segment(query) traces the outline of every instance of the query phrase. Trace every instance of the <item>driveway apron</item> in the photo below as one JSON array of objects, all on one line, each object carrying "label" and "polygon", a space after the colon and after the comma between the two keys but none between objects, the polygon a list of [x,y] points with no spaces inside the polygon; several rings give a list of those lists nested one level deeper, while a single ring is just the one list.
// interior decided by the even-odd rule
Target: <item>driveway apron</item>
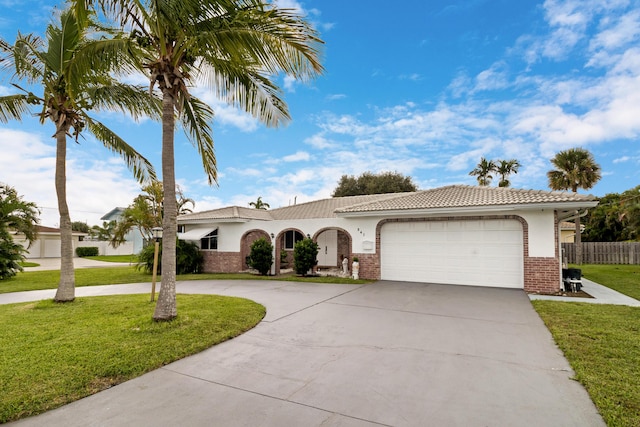
[{"label": "driveway apron", "polygon": [[[522,290],[382,281],[360,286],[260,281],[204,281],[178,283],[178,292],[234,295],[252,299],[267,306],[267,316],[258,326],[239,337],[92,396],[41,415],[14,423],[27,426],[202,426],[526,426],[601,426],[605,425],[583,387],[572,379],[573,372]],[[77,288],[78,294],[125,293],[128,285],[108,287]]]}]

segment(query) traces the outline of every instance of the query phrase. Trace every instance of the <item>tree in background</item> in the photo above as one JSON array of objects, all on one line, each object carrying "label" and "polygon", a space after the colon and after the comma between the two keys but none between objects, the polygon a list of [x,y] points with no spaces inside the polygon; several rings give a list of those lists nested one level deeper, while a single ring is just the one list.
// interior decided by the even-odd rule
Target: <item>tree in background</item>
[{"label": "tree in background", "polygon": [[10,232],[16,232],[24,235],[26,241],[31,245],[37,238],[37,228],[39,211],[35,203],[24,201],[14,188],[0,182],[0,281],[13,276],[19,271],[23,271],[20,262],[24,261],[24,255],[26,248],[14,242]]},{"label": "tree in background", "polygon": [[498,174],[500,176],[499,187],[510,187],[511,184],[508,178],[512,174],[517,174],[518,170],[521,165],[515,158],[510,160],[499,160],[495,170]]},{"label": "tree in background", "polygon": [[[31,105],[42,108],[36,114],[43,125],[48,119],[54,124],[56,145],[55,185],[60,219],[61,257],[60,281],[54,300],[59,302],[72,301],[75,297],[75,279],[73,259],[72,229],[66,194],[66,160],[67,136],[73,137],[76,141],[86,129],[110,150],[121,155],[138,180],[142,182],[153,176],[154,172],[150,163],[116,134],[90,115],[91,110],[106,110],[127,112],[135,118],[142,116],[159,116],[157,105],[142,88],[117,83],[111,76],[112,72],[131,70],[120,55],[123,39],[115,37],[94,37],[89,35],[90,15],[85,15],[84,19],[79,19],[69,10],[64,10],[59,16],[59,25],[52,24],[47,27],[46,40],[34,35],[19,34],[13,46],[0,39],[0,62],[4,62],[4,69],[13,69],[12,79],[41,86],[42,92],[41,97],[15,84],[13,85],[24,93],[0,97],[0,121],[5,122],[11,119],[20,120],[24,114],[28,114]],[[107,29],[103,26],[103,36]]]},{"label": "tree in background", "polygon": [[635,241],[640,240],[640,185],[620,193],[609,193],[599,199],[599,204],[595,207],[589,210],[583,221],[585,228],[582,234],[582,241],[600,242]]},{"label": "tree in background", "polygon": [[[601,178],[600,167],[595,161],[592,155],[589,151],[582,148],[574,148],[557,153],[555,157],[550,160],[555,169],[547,172],[547,176],[549,181],[549,187],[553,190],[569,190],[576,194],[579,188],[586,189],[592,188]],[[581,231],[580,222],[580,217],[575,217],[575,226],[576,260],[577,265],[582,263]]]},{"label": "tree in background", "polygon": [[492,173],[497,171],[497,167],[496,163],[492,160],[488,160],[482,156],[480,161],[477,165],[469,174],[471,176],[476,176],[477,178],[478,185],[483,186],[488,186],[493,178]]},{"label": "tree in background", "polygon": [[[115,247],[125,242],[127,233],[136,228],[141,234],[147,243],[153,239],[153,228],[162,226],[162,208],[164,201],[164,194],[162,182],[154,181],[152,183],[142,188],[143,193],[137,196],[132,203],[123,212],[120,219],[116,223],[112,234],[111,243]],[[196,204],[191,198],[187,198],[178,186],[174,193],[177,197],[176,203],[178,215],[191,213]]]},{"label": "tree in background", "polygon": [[357,177],[353,176],[343,175],[331,197],[338,197],[362,195],[407,192],[412,192],[418,190],[411,177],[405,176],[397,172],[382,172],[378,174],[374,174],[370,172],[366,172]]},{"label": "tree in background", "polygon": [[273,253],[273,246],[270,241],[264,238],[259,238],[252,243],[249,257],[247,262],[250,267],[258,271],[262,275],[268,275],[274,260]]},{"label": "tree in background", "polygon": [[256,209],[261,209],[266,210],[271,207],[270,206],[268,203],[262,201],[262,199],[260,195],[255,202],[249,202],[249,206],[251,206],[255,208]]},{"label": "tree in background", "polygon": [[321,42],[315,30],[293,9],[280,8],[277,4],[267,3],[260,0],[174,0],[142,2],[137,0],[71,0],[78,16],[88,16],[87,9],[95,4],[100,5],[107,18],[114,18],[122,28],[129,28],[131,38],[143,52],[136,56],[141,70],[149,76],[150,88],[158,87],[162,95],[162,175],[165,199],[163,221],[163,271],[161,288],[153,316],[153,320],[171,320],[177,316],[175,277],[177,218],[174,148],[175,123],[178,119],[199,151],[210,185],[218,180],[211,125],[213,114],[211,107],[192,95],[188,89],[203,81],[218,98],[251,114],[269,126],[277,126],[289,119],[288,109],[273,78],[284,75],[299,79],[313,78],[323,71],[319,58],[319,46]]},{"label": "tree in background", "polygon": [[72,232],[73,231],[85,233],[91,234],[90,233],[90,228],[86,222],[79,221],[75,221],[71,223]]},{"label": "tree in background", "polygon": [[92,226],[90,230],[90,234],[93,239],[100,241],[111,241],[114,237],[116,227],[117,223],[114,219],[110,221],[103,221],[102,226],[96,225]]}]

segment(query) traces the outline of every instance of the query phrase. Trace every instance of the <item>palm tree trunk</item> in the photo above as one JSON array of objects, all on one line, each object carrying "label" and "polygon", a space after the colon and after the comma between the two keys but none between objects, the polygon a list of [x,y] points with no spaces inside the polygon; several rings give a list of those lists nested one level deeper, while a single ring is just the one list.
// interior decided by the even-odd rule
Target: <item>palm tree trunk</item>
[{"label": "palm tree trunk", "polygon": [[575,220],[575,239],[574,237],[576,260],[576,264],[581,265],[582,263],[582,256],[581,233],[581,225],[580,218],[578,215]]},{"label": "palm tree trunk", "polygon": [[161,286],[153,317],[154,321],[166,321],[177,317],[176,292],[176,255],[177,209],[175,181],[174,154],[174,130],[175,126],[174,105],[175,100],[171,93],[165,89],[163,95],[162,140],[162,176],[164,196],[163,201],[163,213],[162,272]]},{"label": "palm tree trunk", "polygon": [[60,220],[61,257],[60,280],[54,300],[57,302],[66,302],[73,301],[75,297],[75,279],[73,257],[72,229],[70,216],[66,198],[66,132],[62,129],[58,129],[56,136],[57,149],[56,152],[56,161],[55,182]]}]

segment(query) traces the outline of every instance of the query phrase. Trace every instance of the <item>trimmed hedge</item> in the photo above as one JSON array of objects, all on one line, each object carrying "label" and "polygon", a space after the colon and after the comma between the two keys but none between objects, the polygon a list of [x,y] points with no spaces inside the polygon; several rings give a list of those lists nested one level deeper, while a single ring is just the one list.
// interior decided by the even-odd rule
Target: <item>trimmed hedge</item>
[{"label": "trimmed hedge", "polygon": [[99,256],[99,248],[97,247],[77,247],[76,250],[76,255],[79,257]]}]

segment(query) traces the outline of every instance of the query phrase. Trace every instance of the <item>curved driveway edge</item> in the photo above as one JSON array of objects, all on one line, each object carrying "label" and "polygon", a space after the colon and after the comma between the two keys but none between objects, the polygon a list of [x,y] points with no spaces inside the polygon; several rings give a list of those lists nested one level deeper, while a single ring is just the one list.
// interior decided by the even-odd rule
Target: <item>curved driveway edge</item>
[{"label": "curved driveway edge", "polygon": [[[194,281],[177,283],[178,293],[211,293],[249,298],[268,307],[266,317],[259,325],[241,336],[97,394],[49,412],[13,423],[26,426],[215,426],[370,426],[377,425],[412,426],[497,426],[510,425],[605,426],[583,387],[571,378],[573,373],[523,291],[519,290],[395,282],[380,282],[360,286],[264,281]],[[77,287],[77,296],[149,292],[150,284]],[[1,295],[0,304],[13,294]]]}]

